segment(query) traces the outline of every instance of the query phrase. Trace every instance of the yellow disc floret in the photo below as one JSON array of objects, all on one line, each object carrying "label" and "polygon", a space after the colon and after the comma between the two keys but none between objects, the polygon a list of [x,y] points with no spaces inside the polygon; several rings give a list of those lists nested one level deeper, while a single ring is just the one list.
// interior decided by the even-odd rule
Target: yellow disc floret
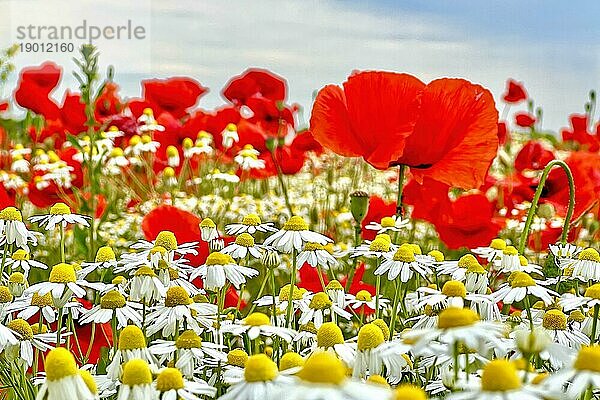
[{"label": "yellow disc floret", "polygon": [[236,237],[235,242],[238,245],[245,247],[253,247],[255,243],[254,239],[250,234],[246,233],[243,233]]},{"label": "yellow disc floret", "polygon": [[165,307],[174,307],[182,305],[189,305],[194,301],[190,297],[186,290],[182,287],[178,286],[172,286],[167,290],[165,300]]},{"label": "yellow disc floret", "polygon": [[9,280],[9,282],[15,284],[21,284],[23,285],[27,283],[27,281],[23,273],[18,272],[14,272],[10,275]]},{"label": "yellow disc floret", "polygon": [[202,341],[200,337],[192,330],[186,330],[180,334],[175,343],[176,348],[185,349],[200,348],[202,345]]},{"label": "yellow disc floret", "polygon": [[318,309],[320,310],[327,309],[331,308],[332,304],[331,300],[327,294],[323,292],[319,292],[315,294],[314,295],[309,304],[310,309]]},{"label": "yellow disc floret", "polygon": [[304,365],[305,361],[303,357],[299,354],[291,351],[284,354],[281,358],[279,362],[279,370],[282,371],[287,370],[292,368],[301,367]]},{"label": "yellow disc floret", "polygon": [[210,253],[205,262],[206,267],[207,266],[218,265],[228,265],[235,264],[235,262],[231,256],[230,255],[221,253],[221,252],[216,251],[211,253]]},{"label": "yellow disc floret", "polygon": [[479,263],[475,257],[471,254],[466,254],[459,259],[457,265],[458,267],[467,269],[470,266],[475,265],[479,265]]},{"label": "yellow disc floret", "polygon": [[454,280],[450,280],[444,284],[442,290],[442,294],[443,294],[449,297],[457,297],[466,298],[466,287],[462,282]]},{"label": "yellow disc floret", "polygon": [[114,252],[111,247],[107,246],[103,246],[98,249],[95,259],[95,262],[99,263],[100,262],[114,261],[116,258],[116,256]]},{"label": "yellow disc floret", "polygon": [[7,286],[0,286],[0,303],[8,303],[12,302],[13,298],[13,296],[10,290]]},{"label": "yellow disc floret", "polygon": [[13,331],[19,334],[22,340],[33,340],[33,331],[29,323],[22,319],[18,318],[11,321],[6,326]]},{"label": "yellow disc floret", "polygon": [[126,299],[121,293],[116,290],[111,290],[102,296],[100,300],[100,305],[102,309],[109,309],[113,310],[119,308],[123,308],[126,303]]},{"label": "yellow disc floret", "polygon": [[521,386],[521,380],[514,364],[506,360],[498,359],[489,362],[488,364],[484,366],[481,378],[481,387],[483,391],[494,392],[504,392],[519,389]]},{"label": "yellow disc floret", "polygon": [[86,386],[93,395],[96,395],[98,392],[96,381],[89,371],[79,369],[78,373],[82,379]]},{"label": "yellow disc floret", "polygon": [[317,332],[317,347],[329,348],[335,345],[344,343],[344,339],[343,334],[341,330],[338,325],[332,322],[325,322],[320,327]]},{"label": "yellow disc floret", "polygon": [[49,381],[56,381],[66,377],[69,377],[77,374],[78,369],[73,354],[65,348],[61,347],[57,347],[49,352],[46,358],[45,363],[46,379]]},{"label": "yellow disc floret", "polygon": [[334,279],[335,280],[332,280],[327,284],[326,289],[327,291],[332,290],[344,290],[344,288],[340,283],[339,281]]},{"label": "yellow disc floret", "polygon": [[272,381],[277,377],[279,372],[276,364],[269,357],[264,354],[258,354],[248,357],[244,371],[245,382],[261,382]]},{"label": "yellow disc floret", "polygon": [[66,215],[71,214],[71,210],[70,210],[69,206],[64,203],[60,202],[59,202],[55,204],[50,208],[50,214],[53,215]]},{"label": "yellow disc floret", "polygon": [[366,383],[382,386],[388,388],[390,388],[390,386],[386,379],[382,376],[373,374],[375,375],[370,375],[367,379]]},{"label": "yellow disc floret", "polygon": [[156,377],[156,389],[161,392],[165,392],[171,390],[175,390],[182,389],[184,386],[183,376],[179,370],[175,368],[166,368]]},{"label": "yellow disc floret", "polygon": [[371,242],[369,246],[369,250],[375,252],[388,252],[390,251],[391,243],[388,241],[382,238],[376,238]]},{"label": "yellow disc floret", "polygon": [[261,224],[261,220],[259,216],[255,214],[248,214],[243,218],[242,223],[243,225],[250,226],[257,226]]},{"label": "yellow disc floret", "polygon": [[480,320],[478,314],[474,311],[470,309],[465,308],[450,307],[443,310],[439,313],[438,320],[438,328],[443,329],[455,328],[465,326],[469,326]]},{"label": "yellow disc floret", "polygon": [[302,217],[298,216],[292,216],[284,225],[282,229],[290,231],[301,231],[308,230],[308,225]]},{"label": "yellow disc floret", "polygon": [[29,260],[30,258],[30,254],[26,251],[22,249],[19,249],[14,252],[13,253],[11,257],[14,260],[20,261]]},{"label": "yellow disc floret", "polygon": [[492,240],[489,247],[495,250],[504,250],[507,246],[506,242],[502,239],[498,238],[496,238]]},{"label": "yellow disc floret", "polygon": [[432,257],[433,257],[436,262],[443,262],[445,258],[444,254],[441,251],[437,250],[432,250],[427,254]]},{"label": "yellow disc floret", "polygon": [[321,244],[313,242],[306,242],[303,249],[305,251],[309,251],[324,250],[324,246]]},{"label": "yellow disc floret", "polygon": [[415,254],[413,250],[410,246],[400,246],[396,251],[393,257],[394,262],[395,261],[399,261],[408,263],[416,261],[415,260]]},{"label": "yellow disc floret", "polygon": [[52,306],[53,302],[51,292],[49,292],[42,296],[40,296],[38,292],[35,292],[32,297],[30,303],[31,306],[40,307]]},{"label": "yellow disc floret", "polygon": [[369,323],[362,326],[358,333],[357,346],[358,350],[361,351],[369,350],[375,348],[385,341],[385,339],[382,330],[376,325],[372,323]]},{"label": "yellow disc floret", "polygon": [[53,267],[50,273],[49,282],[56,283],[68,283],[76,281],[76,275],[74,267],[71,264],[61,263],[54,266]]},{"label": "yellow disc floret", "polygon": [[600,372],[600,345],[593,345],[591,346],[583,346],[579,351],[573,367],[578,370],[583,370],[592,371],[597,373]]},{"label": "yellow disc floret", "polygon": [[523,287],[536,286],[536,283],[530,275],[524,272],[520,271],[515,271],[511,273],[511,274],[508,280],[512,288],[519,287]]},{"label": "yellow disc floret", "polygon": [[372,299],[372,297],[370,293],[366,290],[361,290],[355,295],[356,300],[364,302],[370,302]]},{"label": "yellow disc floret", "polygon": [[11,221],[18,221],[22,222],[22,216],[21,212],[17,208],[10,206],[5,208],[0,211],[0,220]]},{"label": "yellow disc floret", "polygon": [[390,217],[383,217],[382,219],[381,217],[380,225],[384,228],[388,228],[395,227],[395,222],[394,218]]},{"label": "yellow disc floret", "polygon": [[145,385],[152,383],[152,374],[148,363],[141,359],[131,359],[123,365],[123,370],[122,374],[121,379],[122,384],[130,386]]},{"label": "yellow disc floret", "polygon": [[118,345],[120,350],[129,350],[147,348],[146,339],[144,334],[140,328],[134,325],[127,325],[121,332],[119,336],[119,340]]},{"label": "yellow disc floret", "polygon": [[600,255],[596,249],[592,248],[586,248],[579,253],[578,258],[580,260],[591,261],[595,262],[600,263]]},{"label": "yellow disc floret", "polygon": [[552,309],[547,311],[544,315],[542,324],[544,328],[551,330],[565,330],[567,325],[567,316],[561,311],[556,309]]},{"label": "yellow disc floret", "polygon": [[176,250],[178,246],[177,240],[173,232],[169,231],[161,231],[157,236],[154,243],[155,246],[161,246],[168,251]]},{"label": "yellow disc floret", "polygon": [[587,297],[594,299],[600,299],[600,284],[596,283],[588,287],[585,292],[584,296]]},{"label": "yellow disc floret", "polygon": [[239,367],[243,367],[245,366],[247,362],[249,357],[248,354],[242,349],[238,348],[230,351],[227,355],[227,363],[230,365]]},{"label": "yellow disc floret", "polygon": [[518,254],[518,250],[513,246],[508,246],[503,250],[503,254],[509,256],[517,256]]},{"label": "yellow disc floret", "polygon": [[254,326],[259,326],[270,325],[270,319],[266,314],[259,312],[254,312],[245,318],[244,318],[243,322],[245,325]]},{"label": "yellow disc floret", "polygon": [[342,361],[337,358],[332,352],[318,352],[309,357],[306,361],[302,369],[297,375],[301,379],[308,382],[315,383],[335,385],[339,385],[346,380],[346,368]]},{"label": "yellow disc floret", "polygon": [[423,389],[414,385],[406,383],[403,383],[396,388],[393,393],[391,400],[427,400],[427,395]]},{"label": "yellow disc floret", "polygon": [[380,318],[373,320],[372,323],[380,328],[383,334],[386,341],[389,340],[390,336],[390,330],[388,326],[384,320]]}]

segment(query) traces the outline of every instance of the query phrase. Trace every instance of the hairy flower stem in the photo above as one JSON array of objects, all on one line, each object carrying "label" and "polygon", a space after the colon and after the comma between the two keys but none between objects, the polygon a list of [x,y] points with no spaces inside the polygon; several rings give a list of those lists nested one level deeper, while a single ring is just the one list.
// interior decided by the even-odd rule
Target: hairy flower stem
[{"label": "hairy flower stem", "polygon": [[[353,263],[350,270],[347,275],[347,278],[345,286],[345,292],[349,292],[354,276],[357,266],[358,259],[356,257],[353,259]],[[354,247],[358,247],[360,243],[360,237],[362,228],[360,224],[356,223],[355,227],[354,238]]]},{"label": "hairy flower stem", "polygon": [[404,186],[405,180],[405,174],[407,166],[403,164],[400,164],[398,174],[398,188],[397,197],[396,212],[396,216],[399,218],[403,217],[404,211],[402,200]]},{"label": "hairy flower stem", "polygon": [[519,253],[523,254],[535,212],[547,178],[551,170],[554,166],[558,166],[562,168],[567,176],[569,187],[569,201],[567,213],[565,217],[564,223],[561,235],[561,243],[566,243],[569,230],[570,221],[573,214],[575,202],[575,189],[573,176],[569,167],[564,161],[558,160],[553,160],[548,163],[544,169],[535,193],[526,219],[525,226],[520,238]]},{"label": "hairy flower stem", "polygon": [[595,305],[594,308],[593,316],[592,331],[590,339],[591,344],[594,344],[596,341],[596,336],[597,326],[600,309],[600,305]]},{"label": "hairy flower stem", "polygon": [[290,284],[288,304],[287,312],[286,317],[286,327],[291,328],[293,309],[293,295],[295,282],[296,278],[297,268],[297,263],[296,259],[297,255],[297,252],[294,248],[292,255],[292,269],[290,279]]},{"label": "hairy flower stem", "polygon": [[390,324],[390,337],[393,337],[394,333],[395,325],[397,317],[398,310],[399,296],[402,286],[402,283],[395,280],[394,283],[395,290],[394,295],[392,308],[392,312]]}]

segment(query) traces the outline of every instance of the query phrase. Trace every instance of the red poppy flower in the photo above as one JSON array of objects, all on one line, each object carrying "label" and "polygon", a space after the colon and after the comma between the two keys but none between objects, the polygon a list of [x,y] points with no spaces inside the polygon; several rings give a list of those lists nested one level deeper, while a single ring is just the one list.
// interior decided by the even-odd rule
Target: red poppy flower
[{"label": "red poppy flower", "polygon": [[[560,239],[562,232],[562,226],[558,227],[549,227],[543,230],[538,231],[534,231],[529,234],[527,247],[537,252],[548,251],[549,245],[557,243]],[[577,238],[580,227],[571,228],[566,239],[570,242],[574,242]]]},{"label": "red poppy flower", "polygon": [[291,148],[298,151],[305,152],[312,151],[318,155],[319,155],[323,152],[323,148],[320,143],[315,140],[314,137],[310,131],[304,131],[297,134],[292,141]]},{"label": "red poppy flower", "polygon": [[125,106],[117,93],[119,89],[119,86],[113,82],[108,82],[104,87],[102,93],[98,97],[95,104],[95,116],[97,120],[102,122],[107,119],[121,112]]},{"label": "red poppy flower", "polygon": [[6,189],[5,189],[4,185],[0,183],[0,209],[2,209],[9,206],[14,206],[15,204],[15,199],[13,195],[12,197]]},{"label": "red poppy flower", "polygon": [[416,181],[412,180],[406,185],[403,195],[403,204],[412,205],[411,218],[424,220],[434,224],[439,220],[441,211],[450,201],[448,197],[449,186],[443,183],[434,180],[426,177],[422,185],[418,184]]},{"label": "red poppy flower", "polygon": [[[323,289],[319,277],[317,268],[312,267],[306,263],[299,269],[299,276],[298,287],[306,289],[313,292],[319,292],[323,291]],[[326,286],[329,281],[327,275],[323,272],[321,275]]]},{"label": "red poppy flower", "polygon": [[392,165],[403,164],[409,166],[415,179],[420,182],[427,176],[455,187],[471,188],[480,186],[496,153],[498,144],[498,116],[491,93],[482,87],[460,79],[438,79],[425,86],[421,81],[409,75],[384,72],[365,72],[350,76],[344,84],[344,89],[330,85],[320,91],[315,101],[311,118],[311,130],[320,143],[339,154],[347,156],[361,156],[376,168],[385,169]]},{"label": "red poppy flower", "polygon": [[247,100],[253,97],[262,97],[274,101],[281,101],[285,100],[286,94],[286,83],[285,79],[267,70],[255,68],[250,68],[240,75],[232,78],[223,90],[222,95],[231,102],[237,105],[242,105],[247,104]]},{"label": "red poppy flower", "polygon": [[597,128],[596,134],[593,134],[588,131],[588,116],[584,114],[572,114],[569,118],[570,120],[571,128],[565,128],[561,130],[561,135],[564,141],[570,141],[580,144],[581,149],[593,152],[600,150],[600,124]]},{"label": "red poppy flower", "polygon": [[254,97],[247,100],[247,106],[252,110],[253,114],[248,120],[258,125],[264,132],[267,136],[284,137],[288,134],[288,127],[294,127],[294,117],[291,109],[287,107],[265,98]]},{"label": "red poppy flower", "polygon": [[387,202],[378,196],[375,195],[370,197],[368,210],[362,222],[362,230],[361,235],[364,240],[373,240],[377,233],[377,231],[365,229],[366,225],[372,222],[376,222],[379,223],[382,218],[395,215],[396,211],[396,204],[393,202]]},{"label": "red poppy flower", "polygon": [[166,79],[154,79],[142,81],[142,93],[143,99],[138,99],[130,102],[129,106],[136,117],[142,114],[144,108],[148,107],[152,108],[157,118],[161,113],[167,112],[177,119],[181,118],[187,114],[187,110],[195,105],[200,97],[209,91],[208,89],[202,86],[196,81],[190,78],[182,77],[174,77]]},{"label": "red poppy flower", "polygon": [[502,228],[502,225],[498,219],[494,218],[494,204],[487,199],[485,195],[481,194],[469,194],[459,197],[456,201],[448,203],[442,212],[438,221],[435,225],[441,240],[451,249],[458,249],[462,247],[466,247],[470,248],[487,245],[493,238],[497,237],[498,233]]},{"label": "red poppy flower", "polygon": [[529,127],[533,127],[537,119],[530,114],[525,112],[520,112],[515,115],[515,121],[518,126],[527,128]]},{"label": "red poppy flower", "polygon": [[310,123],[311,131],[319,143],[340,155],[354,157],[361,156],[369,163],[379,169],[385,169],[402,155],[406,138],[411,135],[417,118],[418,96],[426,85],[411,75],[377,71],[354,74],[343,84],[343,88],[333,85],[329,85],[320,90],[314,102]]},{"label": "red poppy flower", "polygon": [[4,112],[4,111],[8,110],[9,106],[9,103],[7,102],[0,102],[0,112]]},{"label": "red poppy flower", "polygon": [[[213,135],[214,146],[221,149],[222,138],[221,134],[228,124],[232,123],[236,124],[240,123],[241,117],[238,109],[231,106],[227,106],[217,109],[212,112],[206,112],[202,110],[198,111],[191,115],[191,117],[184,122],[181,132],[181,138],[188,137],[194,140],[197,138],[197,133],[203,130]],[[239,133],[239,126],[238,128],[238,135]]]},{"label": "red poppy flower", "polygon": [[82,132],[87,130],[85,124],[87,120],[85,113],[85,105],[82,101],[79,93],[72,93],[67,90],[64,97],[63,104],[60,111],[60,118],[65,129],[72,134],[77,135]]},{"label": "red poppy flower", "polygon": [[503,146],[506,142],[510,140],[510,135],[507,126],[506,122],[502,121],[498,122],[498,134],[499,144]]},{"label": "red poppy flower", "polygon": [[527,142],[520,150],[515,159],[514,166],[517,171],[522,171],[527,169],[532,170],[536,170],[543,169],[547,163],[555,159],[553,152],[547,149],[538,141],[531,140]]},{"label": "red poppy flower", "polygon": [[14,95],[15,100],[21,107],[26,108],[38,114],[42,115],[47,119],[55,119],[59,117],[59,107],[54,100],[48,97],[57,85],[60,79],[62,70],[55,63],[47,61],[37,67],[29,67],[23,68],[20,74],[18,85]]},{"label": "red poppy flower", "polygon": [[506,92],[502,95],[503,100],[507,103],[515,104],[527,99],[527,93],[522,83],[516,81],[510,78],[507,82],[507,87]]},{"label": "red poppy flower", "polygon": [[521,204],[525,201],[532,201],[537,184],[532,178],[526,177],[519,173],[513,173],[515,174],[505,176],[503,179],[495,181],[493,184],[498,190],[498,194],[496,198],[496,208],[499,209],[506,208],[508,212],[513,210],[517,204]]}]

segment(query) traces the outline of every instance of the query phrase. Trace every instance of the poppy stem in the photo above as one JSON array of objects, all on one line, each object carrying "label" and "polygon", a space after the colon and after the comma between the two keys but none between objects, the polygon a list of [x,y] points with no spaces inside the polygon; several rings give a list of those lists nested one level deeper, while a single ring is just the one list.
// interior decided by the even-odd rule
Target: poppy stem
[{"label": "poppy stem", "polygon": [[526,245],[529,232],[537,207],[540,198],[545,185],[546,180],[551,170],[554,166],[558,166],[563,169],[568,179],[569,187],[569,201],[567,213],[565,217],[564,223],[561,235],[561,243],[566,244],[569,230],[570,221],[573,214],[575,202],[575,189],[573,175],[568,165],[564,161],[558,160],[553,160],[548,163],[544,169],[535,193],[526,219],[525,226],[520,238],[519,253],[523,254]]},{"label": "poppy stem", "polygon": [[402,204],[402,198],[404,186],[405,177],[405,173],[407,166],[403,164],[400,164],[398,174],[398,191],[397,195],[396,216],[402,218],[405,211]]}]

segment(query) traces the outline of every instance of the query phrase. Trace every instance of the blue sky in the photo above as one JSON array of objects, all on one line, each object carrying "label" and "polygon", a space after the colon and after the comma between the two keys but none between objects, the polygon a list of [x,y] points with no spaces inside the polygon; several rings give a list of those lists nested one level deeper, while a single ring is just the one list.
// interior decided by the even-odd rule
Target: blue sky
[{"label": "blue sky", "polygon": [[[328,83],[341,83],[355,69],[381,69],[412,73],[425,81],[444,76],[459,76],[487,86],[498,99],[509,76],[523,82],[536,103],[544,108],[544,128],[557,130],[566,125],[570,112],[581,112],[589,90],[597,87],[600,77],[599,58],[600,28],[596,16],[600,14],[600,2],[530,1],[440,1],[278,0],[166,1],[82,0],[76,4],[65,0],[5,0],[13,9],[7,25],[0,22],[0,44],[8,43],[15,25],[34,20],[38,23],[68,21],[74,25],[83,18],[100,23],[116,23],[129,18],[149,28],[149,38],[142,43],[100,43],[104,64],[110,63],[116,66],[116,81],[121,84],[123,94],[134,97],[140,93],[139,81],[144,78],[190,75],[212,90],[199,104],[206,109],[224,103],[218,94],[228,78],[252,66],[268,68],[288,79],[290,100],[302,104],[309,114],[314,91]],[[18,55],[17,66],[38,63],[49,55]],[[60,64],[69,65],[69,55],[52,55]],[[75,85],[67,75],[62,88]],[[23,12],[21,7],[32,6],[33,12]]]}]

